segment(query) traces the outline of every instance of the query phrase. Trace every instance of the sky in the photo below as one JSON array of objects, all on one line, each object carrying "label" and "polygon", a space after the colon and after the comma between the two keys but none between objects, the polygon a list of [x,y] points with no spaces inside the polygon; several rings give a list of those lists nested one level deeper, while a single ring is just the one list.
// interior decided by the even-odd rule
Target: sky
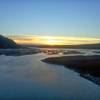
[{"label": "sky", "polygon": [[[91,40],[92,38],[96,39],[96,42],[100,37],[100,0],[0,0],[0,34],[9,35],[17,36],[16,37],[17,42],[18,40],[18,39],[22,42],[18,37],[20,37],[17,35],[21,35],[23,39],[26,38],[27,35],[31,35],[29,36],[35,38],[38,38],[34,36],[36,35],[42,38],[42,36],[54,36],[61,38],[59,37],[66,37],[66,39],[70,38],[74,38],[74,37],[78,39],[82,39],[84,38],[84,42],[84,44],[87,39],[85,39],[86,38],[88,38]],[[54,39],[50,41],[53,42],[55,42],[55,44],[58,40],[54,41],[56,39]],[[64,40],[60,38],[59,41]],[[50,37],[49,37],[49,41],[50,39]],[[77,40],[76,43],[77,45]]]}]

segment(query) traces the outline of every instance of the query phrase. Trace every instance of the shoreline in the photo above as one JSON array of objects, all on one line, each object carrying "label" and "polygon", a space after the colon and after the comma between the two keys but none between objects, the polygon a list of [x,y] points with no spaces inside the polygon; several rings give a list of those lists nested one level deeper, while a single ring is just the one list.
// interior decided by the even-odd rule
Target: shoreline
[{"label": "shoreline", "polygon": [[93,56],[66,56],[56,57],[46,58],[42,60],[41,61],[52,64],[63,65],[64,65],[65,68],[70,68],[68,69],[74,70],[74,71],[79,73],[81,77],[85,78],[95,83],[96,85],[97,83],[100,87],[100,56],[95,56],[95,55]]}]

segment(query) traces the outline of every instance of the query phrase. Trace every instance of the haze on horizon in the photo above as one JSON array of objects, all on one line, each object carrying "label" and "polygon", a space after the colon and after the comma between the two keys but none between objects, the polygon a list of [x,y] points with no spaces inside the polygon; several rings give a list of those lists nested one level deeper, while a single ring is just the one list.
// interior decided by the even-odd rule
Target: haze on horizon
[{"label": "haze on horizon", "polygon": [[72,45],[87,44],[93,44],[100,43],[100,39],[98,38],[88,38],[80,37],[82,38],[76,37],[71,37],[57,36],[46,36],[32,35],[23,35],[19,34],[21,35],[9,35],[6,37],[13,39],[16,43],[21,44],[31,44],[35,45],[33,44],[38,45]]},{"label": "haze on horizon", "polygon": [[75,44],[73,45],[80,44],[85,44],[100,43],[100,6],[100,1],[98,0],[0,0],[0,34],[6,35],[7,36],[13,39],[15,42],[23,44],[42,44],[57,45],[55,44],[62,45],[66,45]]}]

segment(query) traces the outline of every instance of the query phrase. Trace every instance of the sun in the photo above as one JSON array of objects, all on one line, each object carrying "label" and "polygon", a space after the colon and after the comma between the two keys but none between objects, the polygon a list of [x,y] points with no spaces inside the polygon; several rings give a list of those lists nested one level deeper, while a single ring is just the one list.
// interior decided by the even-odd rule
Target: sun
[{"label": "sun", "polygon": [[48,39],[46,42],[46,44],[51,45],[58,45],[59,43],[59,41],[57,40],[52,39]]}]

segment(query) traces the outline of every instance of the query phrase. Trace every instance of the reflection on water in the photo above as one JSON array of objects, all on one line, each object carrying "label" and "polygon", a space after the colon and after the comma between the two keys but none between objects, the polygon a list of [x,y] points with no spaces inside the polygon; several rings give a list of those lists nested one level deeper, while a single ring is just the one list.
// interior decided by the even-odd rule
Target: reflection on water
[{"label": "reflection on water", "polygon": [[100,55],[100,50],[98,49],[67,49],[59,48],[61,49],[57,48],[44,48],[40,49],[40,51],[48,55],[56,55],[63,56],[67,56],[71,55],[69,56],[73,55],[71,56],[76,55],[82,55],[86,56],[91,55]]},{"label": "reflection on water", "polygon": [[[72,71],[61,66],[49,64],[44,63],[40,61],[42,59],[48,56],[49,55],[39,54],[33,54],[35,55],[30,55],[17,57],[13,56],[7,56],[1,55],[0,58],[1,59],[0,62],[0,98],[4,98],[7,100],[13,98],[17,98],[18,100],[21,98],[27,100],[33,99],[38,100],[44,100],[42,99],[51,100],[92,100],[100,100],[100,87],[87,80],[86,80],[78,75],[78,74]],[[50,54],[49,56],[51,56]]]}]

